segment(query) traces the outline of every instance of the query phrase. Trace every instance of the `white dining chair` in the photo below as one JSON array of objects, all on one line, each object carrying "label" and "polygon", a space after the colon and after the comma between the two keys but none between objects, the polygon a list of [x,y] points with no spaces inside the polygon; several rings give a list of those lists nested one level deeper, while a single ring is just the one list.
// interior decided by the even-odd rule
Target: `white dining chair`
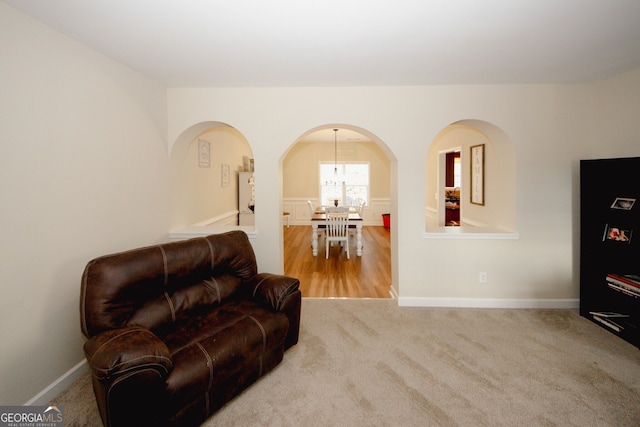
[{"label": "white dining chair", "polygon": [[330,245],[334,242],[342,242],[347,254],[347,259],[349,259],[349,230],[348,225],[349,215],[348,211],[344,212],[327,212],[326,217],[325,239],[326,255],[326,259],[328,259]]},{"label": "white dining chair", "polygon": [[367,201],[361,201],[359,204],[358,209],[358,213],[362,218],[364,210],[364,209],[366,202]]}]

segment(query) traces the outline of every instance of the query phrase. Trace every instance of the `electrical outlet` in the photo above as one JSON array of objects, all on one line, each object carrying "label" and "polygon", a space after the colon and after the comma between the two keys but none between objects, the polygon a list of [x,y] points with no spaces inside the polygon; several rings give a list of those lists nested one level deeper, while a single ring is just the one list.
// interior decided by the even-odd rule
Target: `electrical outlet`
[{"label": "electrical outlet", "polygon": [[487,272],[479,272],[479,283],[484,284],[485,282],[486,284],[488,279],[487,275]]}]

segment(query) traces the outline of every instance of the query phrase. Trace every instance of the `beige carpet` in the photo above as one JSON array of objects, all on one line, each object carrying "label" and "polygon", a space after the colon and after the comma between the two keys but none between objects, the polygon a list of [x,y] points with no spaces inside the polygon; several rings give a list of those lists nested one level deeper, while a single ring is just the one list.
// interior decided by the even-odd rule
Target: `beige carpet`
[{"label": "beige carpet", "polygon": [[[391,300],[341,300],[303,299],[300,342],[285,353],[284,362],[211,417],[203,426],[609,426],[640,426],[640,350],[580,317],[576,310],[527,310],[400,308]],[[65,406],[65,426],[100,426],[88,375],[76,382],[53,403]]]}]

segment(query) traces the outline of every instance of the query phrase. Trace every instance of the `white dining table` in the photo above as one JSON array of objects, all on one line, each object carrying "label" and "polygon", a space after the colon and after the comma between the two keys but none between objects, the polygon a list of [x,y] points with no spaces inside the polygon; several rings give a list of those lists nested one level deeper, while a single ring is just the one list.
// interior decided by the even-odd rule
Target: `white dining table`
[{"label": "white dining table", "polygon": [[[318,256],[318,228],[326,228],[326,213],[322,212],[315,212],[311,218],[312,232],[312,250],[313,256]],[[349,228],[356,228],[356,250],[357,256],[362,256],[362,234],[363,220],[359,213],[355,212],[349,212]]]}]

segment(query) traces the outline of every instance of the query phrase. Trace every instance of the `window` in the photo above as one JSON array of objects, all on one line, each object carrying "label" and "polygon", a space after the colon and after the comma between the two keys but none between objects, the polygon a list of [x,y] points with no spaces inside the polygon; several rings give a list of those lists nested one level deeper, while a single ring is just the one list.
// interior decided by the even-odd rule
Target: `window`
[{"label": "window", "polygon": [[328,163],[320,162],[320,203],[323,205],[333,205],[337,199],[339,205],[348,206],[358,206],[363,200],[368,206],[369,188],[369,163]]}]

